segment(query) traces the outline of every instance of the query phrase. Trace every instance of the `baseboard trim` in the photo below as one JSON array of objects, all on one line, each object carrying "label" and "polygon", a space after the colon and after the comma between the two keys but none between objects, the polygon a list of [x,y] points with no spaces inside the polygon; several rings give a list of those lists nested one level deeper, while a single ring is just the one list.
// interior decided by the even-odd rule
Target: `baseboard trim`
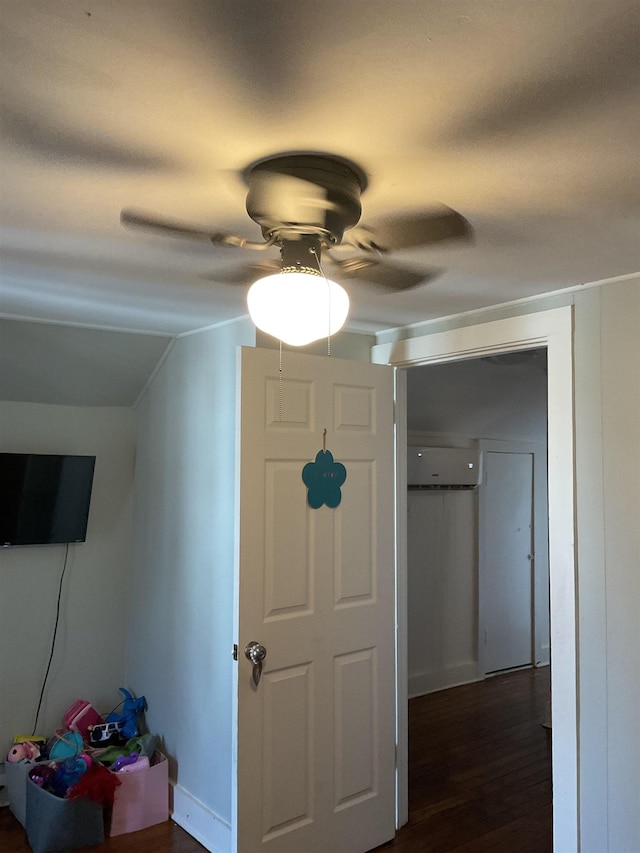
[{"label": "baseboard trim", "polygon": [[182,828],[212,853],[231,853],[231,842],[232,836],[230,824],[224,820],[189,792],[177,784],[172,784],[172,796],[173,808],[171,817]]},{"label": "baseboard trim", "polygon": [[474,661],[453,667],[434,670],[409,676],[408,683],[408,697],[412,698],[445,689],[482,680],[478,673],[478,663]]},{"label": "baseboard trim", "polygon": [[551,654],[550,644],[545,644],[547,645],[542,645],[538,651],[538,655],[539,659],[536,660],[535,665],[537,667],[548,665],[550,664]]}]

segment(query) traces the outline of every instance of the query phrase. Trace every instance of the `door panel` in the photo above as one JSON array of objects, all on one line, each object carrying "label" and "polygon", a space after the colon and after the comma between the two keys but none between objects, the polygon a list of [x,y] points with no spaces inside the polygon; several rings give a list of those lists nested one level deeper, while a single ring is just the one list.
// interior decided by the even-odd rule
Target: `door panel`
[{"label": "door panel", "polygon": [[[300,476],[300,462],[265,461],[265,538],[264,561],[265,603],[265,620],[311,612],[312,605],[314,555],[311,547],[309,526],[313,521],[302,502],[291,504],[287,499],[292,491],[298,491]],[[286,574],[280,570],[283,565],[289,566]]]},{"label": "door panel", "polygon": [[374,700],[374,683],[376,667],[375,649],[365,649],[336,657],[334,662],[335,730],[335,807],[339,809],[376,794],[375,764],[376,738],[373,716]]},{"label": "door panel", "polygon": [[311,706],[311,690],[312,682],[310,665],[291,667],[266,674],[264,680],[264,699],[263,744],[265,792],[263,834],[264,838],[276,837],[282,830],[290,833],[312,821],[313,792],[310,785],[313,750]]},{"label": "door panel", "polygon": [[484,551],[480,580],[481,608],[481,640],[484,644],[484,670],[489,673],[533,663],[533,565],[532,561],[533,479],[533,456],[528,453],[485,452],[484,457],[482,531]]},{"label": "door panel", "polygon": [[349,488],[362,497],[360,501],[347,501],[336,510],[334,535],[335,559],[335,603],[337,607],[351,606],[370,602],[375,588],[375,528],[370,524],[375,515],[375,507],[371,506],[371,498],[373,491],[373,483],[372,464],[368,461],[351,463],[349,467]]},{"label": "door panel", "polygon": [[[237,598],[238,646],[237,792],[234,807],[235,850],[245,853],[342,853],[363,853],[393,837],[395,818],[395,645],[393,373],[390,367],[286,353],[281,377],[276,350],[241,350],[240,481]],[[348,469],[339,507],[310,509],[301,470],[322,448],[326,428],[326,448]],[[252,667],[242,650],[252,640],[268,648],[258,688],[252,681]]]}]

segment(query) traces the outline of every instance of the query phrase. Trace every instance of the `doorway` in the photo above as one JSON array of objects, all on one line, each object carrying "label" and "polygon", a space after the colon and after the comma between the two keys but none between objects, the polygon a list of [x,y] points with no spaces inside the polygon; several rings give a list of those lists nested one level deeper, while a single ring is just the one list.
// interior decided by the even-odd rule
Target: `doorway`
[{"label": "doorway", "polygon": [[[553,747],[554,835],[555,849],[578,849],[578,750],[576,673],[577,663],[575,593],[574,511],[572,314],[571,307],[562,307],[377,345],[373,351],[373,360],[403,368],[424,364],[436,364],[483,356],[490,356],[542,347],[547,348],[548,370],[549,542],[551,606],[552,681]],[[399,826],[406,822],[408,813],[407,766],[407,581],[406,548],[406,427],[406,371],[400,370],[397,377],[398,425],[397,480],[398,553],[397,584],[398,643],[397,652],[397,736],[398,743],[397,816]]]},{"label": "doorway", "polygon": [[[462,449],[439,452],[439,459],[476,458],[480,450],[480,485],[468,486],[453,464],[438,468],[438,481],[408,487],[408,628],[409,728],[412,770],[409,785],[411,821],[421,837],[427,832],[440,836],[450,819],[452,836],[442,842],[485,835],[494,822],[511,820],[516,782],[502,785],[506,768],[519,767],[529,783],[533,766],[540,777],[534,802],[544,815],[549,841],[539,839],[540,849],[550,849],[550,741],[543,725],[545,707],[539,696],[532,702],[533,685],[548,699],[549,673],[549,597],[535,601],[535,588],[548,588],[546,480],[547,405],[546,349],[540,349],[489,359],[482,358],[411,368],[407,371],[408,452],[411,458],[424,447],[444,446]],[[545,463],[535,466],[542,482],[534,483],[534,457]],[[493,790],[492,800],[484,801],[484,784]],[[447,741],[454,721],[458,721],[453,742]],[[540,559],[538,566],[533,558],[536,537]],[[497,696],[495,676],[506,692]],[[509,827],[516,842],[519,823]],[[533,501],[539,489],[543,500]],[[482,681],[490,673],[492,685]],[[427,784],[423,769],[430,768]],[[528,833],[526,820],[520,830]]]},{"label": "doorway", "polygon": [[[520,353],[517,360],[511,357],[483,358],[410,368],[407,372],[407,440],[411,457],[422,447],[457,448],[438,451],[436,458],[444,460],[436,481],[409,487],[407,548],[409,594],[408,641],[409,697],[477,680],[491,672],[549,663],[548,541],[546,488],[547,400],[546,352],[543,348]],[[477,459],[479,473],[470,485],[451,459]]]}]

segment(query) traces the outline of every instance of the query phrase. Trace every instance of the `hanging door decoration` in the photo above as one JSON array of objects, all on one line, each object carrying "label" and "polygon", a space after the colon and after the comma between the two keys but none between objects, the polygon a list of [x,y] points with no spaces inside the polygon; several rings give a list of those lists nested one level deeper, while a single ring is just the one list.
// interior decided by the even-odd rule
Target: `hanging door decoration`
[{"label": "hanging door decoration", "polygon": [[345,482],[347,475],[345,466],[339,462],[335,462],[332,453],[326,449],[326,429],[323,431],[323,449],[316,454],[315,461],[307,463],[304,467],[302,473],[302,479],[307,488],[307,501],[309,506],[314,509],[319,509],[324,503],[330,508],[336,508],[341,502],[341,487]]}]

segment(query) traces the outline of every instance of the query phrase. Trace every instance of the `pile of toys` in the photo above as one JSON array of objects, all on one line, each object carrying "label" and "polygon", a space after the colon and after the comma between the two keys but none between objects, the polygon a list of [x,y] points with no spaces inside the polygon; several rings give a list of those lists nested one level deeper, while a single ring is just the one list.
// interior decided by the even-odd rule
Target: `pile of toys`
[{"label": "pile of toys", "polygon": [[120,784],[114,773],[131,772],[148,768],[156,747],[157,738],[148,734],[140,734],[140,719],[147,707],[145,697],[134,698],[127,689],[119,688],[124,697],[121,712],[113,711],[104,718],[86,700],[76,700],[64,714],[63,727],[47,740],[43,737],[19,735],[15,737],[6,759],[8,763],[33,765],[28,775],[38,786],[59,797],[70,799],[84,797],[104,805],[113,804],[115,788]]},{"label": "pile of toys", "polygon": [[101,844],[105,838],[136,831],[167,820],[169,813],[168,760],[159,749],[158,737],[141,732],[142,716],[148,706],[144,697],[136,698],[124,688],[119,688],[124,698],[116,710],[104,717],[86,700],[77,700],[65,711],[62,727],[49,739],[33,736],[17,736],[9,751],[4,768],[10,809],[24,827],[33,853],[64,853]]},{"label": "pile of toys", "polygon": [[113,804],[116,788],[119,782],[116,776],[108,771],[103,765],[95,761],[87,754],[81,754],[75,757],[66,759],[60,763],[41,763],[29,772],[29,778],[40,787],[61,798],[74,799],[85,798],[104,806]]}]

